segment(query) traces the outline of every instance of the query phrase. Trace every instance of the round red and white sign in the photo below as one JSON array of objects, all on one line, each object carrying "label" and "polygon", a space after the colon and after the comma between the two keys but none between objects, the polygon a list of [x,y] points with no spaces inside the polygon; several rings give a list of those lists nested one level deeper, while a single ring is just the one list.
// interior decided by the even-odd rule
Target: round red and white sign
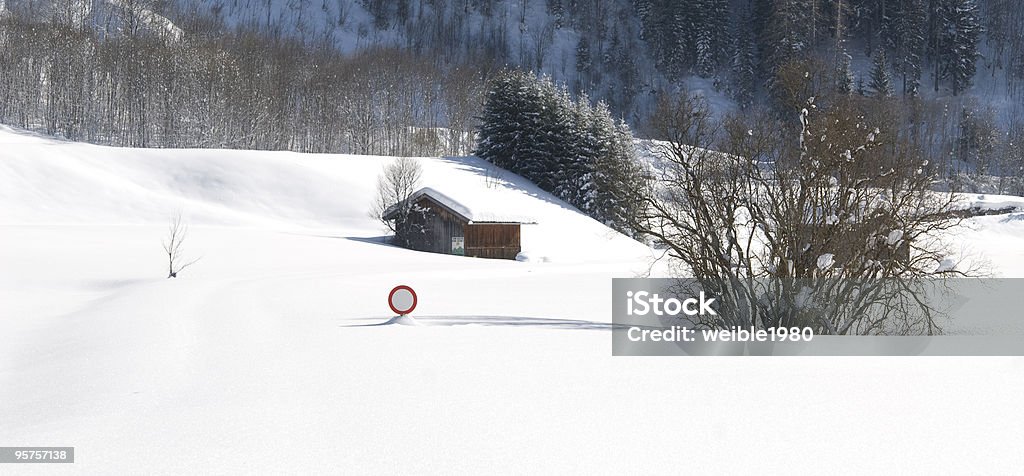
[{"label": "round red and white sign", "polygon": [[410,287],[406,285],[399,285],[392,289],[388,299],[391,310],[397,314],[402,315],[406,315],[412,312],[415,308],[417,304],[417,296],[414,290]]}]

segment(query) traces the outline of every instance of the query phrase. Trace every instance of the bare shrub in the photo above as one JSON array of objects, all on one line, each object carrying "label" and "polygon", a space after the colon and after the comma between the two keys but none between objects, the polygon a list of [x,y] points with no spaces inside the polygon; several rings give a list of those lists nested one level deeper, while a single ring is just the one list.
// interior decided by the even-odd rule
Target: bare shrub
[{"label": "bare shrub", "polygon": [[200,258],[187,260],[184,255],[184,243],[188,235],[188,226],[183,223],[181,214],[179,212],[172,220],[169,226],[167,236],[163,242],[163,247],[168,259],[168,274],[167,278],[176,278],[178,274],[186,268],[198,262]]},{"label": "bare shrub", "polygon": [[670,256],[680,263],[679,275],[693,278],[705,290],[722,297],[720,314],[693,324],[711,328],[752,325],[757,328],[807,326],[819,334],[940,334],[939,311],[923,299],[924,287],[943,282],[943,278],[971,274],[954,264],[939,237],[960,221],[953,213],[954,195],[931,191],[936,170],[894,133],[876,128],[864,118],[881,114],[864,108],[877,107],[877,101],[842,99],[822,109],[811,99],[800,108],[797,127],[789,127],[767,115],[750,114],[716,122],[702,98],[684,95],[661,105],[654,125],[668,141],[662,148],[664,163],[657,183],[643,191],[645,207],[635,223],[641,232],[667,247]]}]

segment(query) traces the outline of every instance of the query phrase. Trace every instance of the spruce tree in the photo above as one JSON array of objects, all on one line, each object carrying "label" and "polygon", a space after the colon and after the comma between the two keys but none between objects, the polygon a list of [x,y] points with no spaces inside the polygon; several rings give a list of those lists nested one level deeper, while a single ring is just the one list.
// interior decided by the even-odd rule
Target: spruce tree
[{"label": "spruce tree", "polygon": [[742,108],[752,105],[757,85],[757,67],[756,46],[753,35],[748,29],[741,27],[737,35],[735,51],[732,60],[732,68],[734,89],[733,96]]},{"label": "spruce tree", "polygon": [[891,96],[893,92],[891,79],[888,70],[888,66],[885,51],[880,49],[876,54],[874,58],[873,66],[870,73],[871,80],[869,86],[872,92],[875,97],[887,97]]},{"label": "spruce tree", "polygon": [[652,7],[653,0],[633,0],[633,4],[636,15],[641,23],[641,38],[644,39],[647,30],[647,26],[651,20],[651,17],[653,6]]},{"label": "spruce tree", "polygon": [[592,58],[590,51],[589,43],[583,35],[580,35],[576,50],[576,69],[582,81],[586,82],[587,80],[582,78],[588,78],[593,65]]},{"label": "spruce tree", "polygon": [[969,88],[976,71],[976,62],[979,56],[978,47],[982,30],[979,18],[978,6],[975,0],[939,0],[938,18],[941,23],[941,30],[939,36],[939,71],[942,78],[948,79],[955,96]]},{"label": "spruce tree", "polygon": [[668,9],[671,13],[669,28],[667,33],[671,49],[669,53],[670,70],[672,74],[680,75],[685,73],[687,68],[696,63],[696,43],[701,20],[700,15],[699,0],[677,0],[668,2]]},{"label": "spruce tree", "polygon": [[616,123],[604,101],[592,106],[585,95],[575,102],[564,87],[558,87],[548,78],[536,78],[531,74],[515,71],[507,71],[498,75],[490,84],[479,130],[479,142],[476,153],[481,158],[520,175],[591,216],[627,233],[629,220],[639,206],[628,200],[636,195],[630,192],[642,175],[635,157],[632,134],[624,123]]},{"label": "spruce tree", "polygon": [[555,101],[552,106],[549,129],[550,142],[545,145],[551,155],[548,172],[551,183],[546,189],[572,205],[579,207],[582,200],[582,188],[586,181],[587,167],[587,158],[584,152],[586,145],[585,126],[584,122],[587,111],[573,101],[567,90],[561,88],[554,96]]},{"label": "spruce tree", "polygon": [[695,63],[697,73],[703,76],[709,76],[717,70],[723,58],[729,58],[729,39],[728,28],[731,14],[728,0],[695,0],[694,5],[696,10],[690,15],[693,19],[693,36]]},{"label": "spruce tree", "polygon": [[730,26],[733,13],[729,0],[708,0],[706,20],[708,22],[711,35],[715,61],[717,67],[719,62],[730,57],[729,50],[732,43],[730,32]]},{"label": "spruce tree", "polygon": [[638,0],[638,10],[642,23],[642,34],[652,52],[657,69],[669,75],[676,69],[675,63],[678,58],[680,32],[677,27],[678,7],[668,0]]},{"label": "spruce tree", "polygon": [[566,132],[566,112],[559,92],[548,76],[530,82],[529,93],[524,100],[524,107],[528,112],[526,121],[519,138],[521,153],[515,172],[525,177],[546,191],[554,191],[558,181],[556,174],[560,165],[562,142]]},{"label": "spruce tree", "polygon": [[502,71],[490,82],[482,115],[480,119],[479,140],[475,154],[499,167],[512,170],[516,168],[517,142],[522,125],[523,113],[520,109],[520,94],[525,85],[526,78],[523,73],[516,71]]},{"label": "spruce tree", "polygon": [[925,0],[902,0],[898,5],[892,19],[894,36],[892,48],[895,53],[894,62],[902,83],[902,90],[904,95],[913,97],[918,96],[923,67],[923,57],[926,44],[928,15]]},{"label": "spruce tree", "polygon": [[636,230],[631,229],[630,224],[641,211],[642,203],[637,192],[646,180],[643,168],[637,158],[632,134],[628,126],[622,121],[616,123],[598,107],[598,114],[602,129],[609,133],[608,139],[593,168],[589,209],[593,217],[610,227],[630,236],[636,236]]},{"label": "spruce tree", "polygon": [[710,76],[716,67],[715,51],[712,43],[711,32],[706,29],[701,29],[697,35],[695,44],[696,52],[696,68],[699,75],[706,77]]},{"label": "spruce tree", "polygon": [[566,160],[561,175],[561,185],[563,192],[556,194],[589,215],[593,215],[593,178],[592,173],[600,150],[601,144],[594,130],[596,119],[594,109],[591,105],[588,97],[584,95],[580,97],[576,103],[572,104],[571,115],[572,119],[570,135],[567,139],[571,141],[572,147],[567,153],[572,157]]},{"label": "spruce tree", "polygon": [[554,137],[559,127],[557,90],[548,78],[538,79],[531,74],[519,71],[506,71],[501,73],[491,82],[486,98],[479,131],[479,139],[476,155],[500,167],[513,171],[536,183],[546,190],[551,190],[554,182],[550,172],[556,167],[554,160],[558,143]]},{"label": "spruce tree", "polygon": [[811,48],[810,25],[810,14],[803,2],[796,0],[776,0],[772,5],[771,13],[767,23],[762,41],[767,50],[766,67],[769,73],[769,87],[774,86],[775,75],[780,67],[792,60],[799,59]]},{"label": "spruce tree", "polygon": [[851,63],[851,56],[844,50],[840,50],[837,55],[837,62],[835,72],[835,89],[838,94],[843,95],[849,95],[854,92],[855,82],[855,77],[852,70]]},{"label": "spruce tree", "polygon": [[564,17],[565,11],[561,0],[547,0],[546,8],[549,14],[554,17],[554,27],[559,29],[564,27]]}]

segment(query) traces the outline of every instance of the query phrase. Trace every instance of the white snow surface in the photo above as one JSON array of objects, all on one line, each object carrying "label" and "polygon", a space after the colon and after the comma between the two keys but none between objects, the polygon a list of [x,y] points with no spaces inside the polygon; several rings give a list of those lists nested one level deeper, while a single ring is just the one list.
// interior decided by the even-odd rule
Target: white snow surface
[{"label": "white snow surface", "polygon": [[1024,210],[1024,198],[1013,196],[989,194],[961,194],[964,198],[963,202],[967,204],[966,208],[975,208],[983,210],[1001,210],[1010,208],[1014,208],[1018,211]]},{"label": "white snow surface", "polygon": [[[839,473],[1011,474],[1024,464],[1023,358],[612,358],[609,332],[611,278],[644,276],[651,265],[646,247],[613,232],[515,176],[490,187],[478,159],[424,159],[424,184],[474,204],[501,203],[537,218],[538,225],[524,226],[524,262],[475,259],[416,252],[381,244],[379,226],[367,216],[378,171],[390,158],[215,150],[138,150],[68,143],[0,128],[0,446],[75,446],[74,465],[22,465],[0,468],[16,474],[336,474],[340,473],[437,474]],[[978,217],[960,238],[964,246],[995,254],[1004,274],[1024,277],[1024,222],[1013,216]],[[175,279],[167,279],[161,242],[171,216],[180,210],[190,225],[185,255],[202,259]],[[393,319],[386,302],[389,290],[400,283],[415,288],[419,303],[411,318]]]}]

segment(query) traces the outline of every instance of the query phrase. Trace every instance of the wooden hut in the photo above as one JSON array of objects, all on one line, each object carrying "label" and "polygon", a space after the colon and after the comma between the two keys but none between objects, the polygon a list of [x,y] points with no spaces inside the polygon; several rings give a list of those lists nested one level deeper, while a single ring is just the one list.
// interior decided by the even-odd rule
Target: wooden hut
[{"label": "wooden hut", "polygon": [[[473,221],[473,214],[467,207],[447,196],[431,188],[423,188],[411,195],[410,199],[418,211],[410,214],[410,219],[415,228],[422,231],[410,236],[408,248],[420,251],[485,258],[502,259],[515,259],[521,251],[521,222],[511,221]],[[398,207],[393,207],[384,214],[385,220],[395,220],[400,212]]]}]

